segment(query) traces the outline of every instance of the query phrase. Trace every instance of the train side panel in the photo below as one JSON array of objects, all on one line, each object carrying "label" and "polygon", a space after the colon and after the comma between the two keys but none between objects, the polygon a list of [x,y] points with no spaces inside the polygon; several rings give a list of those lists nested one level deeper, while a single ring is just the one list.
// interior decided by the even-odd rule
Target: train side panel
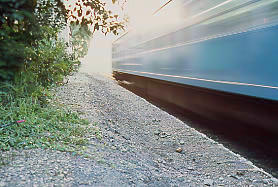
[{"label": "train side panel", "polygon": [[181,26],[174,26],[172,31],[168,28],[164,31],[158,31],[158,36],[155,35],[155,30],[150,30],[148,33],[133,31],[113,44],[113,71],[122,72],[189,85],[238,94],[278,101],[278,43],[276,39],[278,36],[278,0],[256,0],[212,1],[195,1],[177,0],[187,11],[191,10],[188,19],[185,20]]},{"label": "train side panel", "polygon": [[166,49],[159,50],[146,53],[133,57],[113,60],[113,69],[116,71],[131,73],[138,75],[144,76],[196,86],[204,87],[213,89],[275,100],[278,100],[278,42],[274,39],[278,37],[278,26],[271,27],[223,37]]}]

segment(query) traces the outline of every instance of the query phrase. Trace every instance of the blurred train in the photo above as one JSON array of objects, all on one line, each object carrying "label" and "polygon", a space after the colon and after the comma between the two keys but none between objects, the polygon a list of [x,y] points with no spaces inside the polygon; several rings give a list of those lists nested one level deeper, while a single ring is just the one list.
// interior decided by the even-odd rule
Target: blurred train
[{"label": "blurred train", "polygon": [[146,26],[132,29],[120,37],[113,43],[112,52],[112,69],[115,74],[122,73],[162,80],[179,84],[219,91],[225,93],[229,93],[277,102],[278,100],[278,0],[171,0],[158,10],[150,19],[146,20]]}]

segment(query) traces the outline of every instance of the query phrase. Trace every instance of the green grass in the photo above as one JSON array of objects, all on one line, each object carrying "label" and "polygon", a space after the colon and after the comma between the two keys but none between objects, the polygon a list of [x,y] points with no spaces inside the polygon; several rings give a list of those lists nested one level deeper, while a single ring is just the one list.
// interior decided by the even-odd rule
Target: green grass
[{"label": "green grass", "polygon": [[15,97],[13,93],[8,91],[9,92],[2,92],[0,103],[0,124],[5,124],[19,120],[26,120],[26,122],[9,126],[4,128],[0,128],[0,150],[4,151],[9,150],[12,148],[16,149],[41,148],[49,148],[63,151],[80,152],[88,142],[88,136],[94,135],[99,139],[100,133],[96,128],[91,125],[90,126],[88,121],[80,118],[77,113],[73,112],[70,110],[52,103],[42,102],[42,100],[37,97],[19,96]]}]

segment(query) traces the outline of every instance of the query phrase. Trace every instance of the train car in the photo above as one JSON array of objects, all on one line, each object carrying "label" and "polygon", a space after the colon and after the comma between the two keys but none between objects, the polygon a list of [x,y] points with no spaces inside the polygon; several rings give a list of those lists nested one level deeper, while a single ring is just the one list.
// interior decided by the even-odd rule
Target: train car
[{"label": "train car", "polygon": [[[278,99],[278,0],[172,0],[158,10],[148,22],[149,28],[136,28],[129,31],[119,38],[113,43],[112,54],[112,67],[114,74],[123,73],[171,82],[184,85],[218,91],[222,93],[229,93],[277,103]],[[176,12],[176,16],[170,17],[172,12]]]}]

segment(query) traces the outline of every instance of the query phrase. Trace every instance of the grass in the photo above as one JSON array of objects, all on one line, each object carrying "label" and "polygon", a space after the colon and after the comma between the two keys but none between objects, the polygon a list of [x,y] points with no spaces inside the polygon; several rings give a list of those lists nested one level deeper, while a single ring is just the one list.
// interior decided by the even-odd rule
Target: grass
[{"label": "grass", "polygon": [[79,152],[83,149],[85,149],[85,145],[88,144],[88,139],[91,134],[93,134],[100,139],[101,133],[86,120],[80,118],[78,114],[58,105],[45,102],[45,99],[43,103],[41,98],[21,95],[18,96],[9,90],[8,91],[0,93],[1,100],[0,101],[0,124],[4,124],[24,119],[26,122],[18,124],[14,124],[8,127],[0,128],[0,150],[5,151],[9,150],[12,148],[16,149],[45,148],[49,148],[62,151]]}]

